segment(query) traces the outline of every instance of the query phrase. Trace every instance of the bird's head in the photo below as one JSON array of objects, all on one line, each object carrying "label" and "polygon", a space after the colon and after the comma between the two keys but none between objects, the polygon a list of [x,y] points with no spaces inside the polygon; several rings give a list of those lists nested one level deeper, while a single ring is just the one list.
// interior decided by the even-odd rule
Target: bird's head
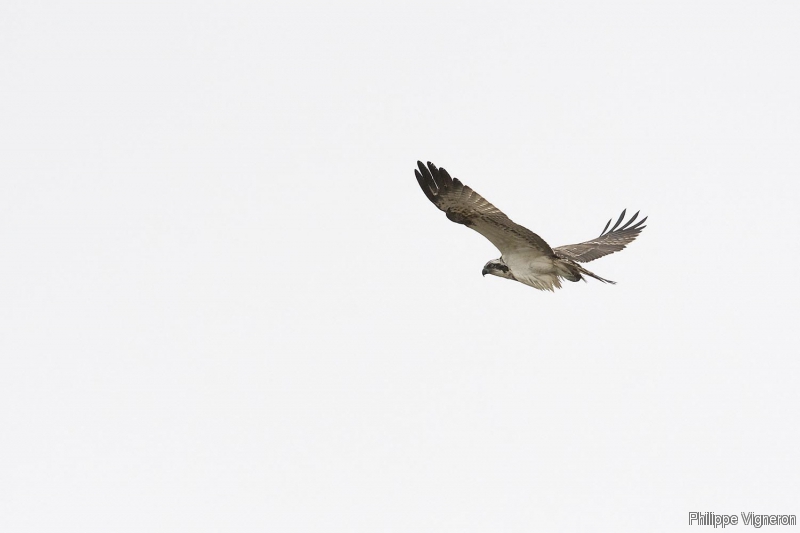
[{"label": "bird's head", "polygon": [[515,279],[511,273],[509,267],[505,263],[502,258],[498,258],[487,262],[482,271],[483,276],[489,274],[509,279]]}]

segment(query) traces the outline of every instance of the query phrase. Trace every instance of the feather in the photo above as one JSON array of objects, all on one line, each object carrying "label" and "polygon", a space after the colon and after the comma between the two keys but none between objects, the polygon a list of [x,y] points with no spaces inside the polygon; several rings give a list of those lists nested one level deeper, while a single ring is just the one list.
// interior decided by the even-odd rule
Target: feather
[{"label": "feather", "polygon": [[580,262],[588,262],[623,249],[634,240],[646,226],[642,225],[648,218],[646,217],[631,226],[639,214],[638,210],[623,226],[619,227],[624,218],[626,211],[624,209],[617,221],[609,231],[608,228],[612,219],[610,219],[600,236],[591,240],[576,244],[561,246],[554,249],[555,254],[559,257]]}]

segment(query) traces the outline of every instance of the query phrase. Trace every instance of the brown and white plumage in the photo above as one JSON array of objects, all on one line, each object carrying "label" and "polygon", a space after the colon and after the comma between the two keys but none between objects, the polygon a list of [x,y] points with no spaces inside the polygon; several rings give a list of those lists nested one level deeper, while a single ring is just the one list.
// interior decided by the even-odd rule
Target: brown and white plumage
[{"label": "brown and white plumage", "polygon": [[495,245],[501,253],[501,258],[488,262],[484,267],[483,274],[490,274],[521,282],[541,290],[553,290],[561,287],[560,279],[578,281],[589,276],[606,283],[615,283],[598,276],[581,266],[578,262],[587,262],[623,249],[644,229],[645,218],[633,224],[638,216],[638,212],[625,224],[619,227],[625,216],[624,210],[615,224],[609,231],[610,220],[599,237],[582,243],[552,248],[539,236],[528,229],[514,222],[501,211],[469,187],[454,178],[443,168],[438,168],[430,162],[426,166],[418,162],[419,169],[415,171],[418,183],[429,200],[447,215],[448,219],[477,231]]}]

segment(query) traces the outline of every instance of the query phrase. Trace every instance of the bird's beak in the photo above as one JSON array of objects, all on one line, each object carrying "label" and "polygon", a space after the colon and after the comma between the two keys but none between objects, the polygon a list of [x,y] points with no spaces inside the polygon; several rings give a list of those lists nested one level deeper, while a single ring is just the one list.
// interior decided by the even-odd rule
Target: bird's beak
[{"label": "bird's beak", "polygon": [[482,271],[482,276],[486,277],[485,276],[488,272],[488,270],[484,269]]}]

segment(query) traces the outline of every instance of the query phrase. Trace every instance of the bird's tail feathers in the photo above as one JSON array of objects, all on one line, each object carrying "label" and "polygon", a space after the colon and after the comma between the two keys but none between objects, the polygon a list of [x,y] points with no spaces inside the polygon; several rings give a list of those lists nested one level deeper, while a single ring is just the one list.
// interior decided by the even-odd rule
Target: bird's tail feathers
[{"label": "bird's tail feathers", "polygon": [[[614,281],[608,280],[599,276],[585,268],[580,265],[574,265],[577,267],[579,272],[584,275],[591,277],[600,281],[604,283],[613,284],[617,283]],[[586,281],[584,277],[584,281]]]}]

